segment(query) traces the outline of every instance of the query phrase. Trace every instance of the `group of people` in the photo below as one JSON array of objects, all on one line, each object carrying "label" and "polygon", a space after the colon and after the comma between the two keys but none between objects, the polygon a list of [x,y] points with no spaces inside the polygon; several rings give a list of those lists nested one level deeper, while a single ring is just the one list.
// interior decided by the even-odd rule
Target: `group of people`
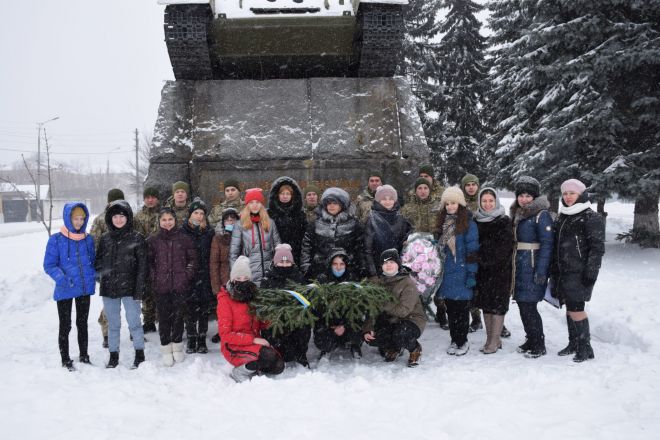
[{"label": "group of people", "polygon": [[[98,280],[104,309],[100,318],[110,356],[106,367],[115,368],[119,363],[120,311],[123,304],[135,352],[134,369],[144,361],[144,333],[158,329],[164,366],[183,361],[185,353],[206,353],[209,313],[218,319],[218,333],[210,339],[221,344],[221,353],[234,367],[231,376],[239,382],[258,374],[279,374],[288,362],[308,366],[307,352],[310,338],[323,356],[343,347],[355,358],[361,358],[363,343],[376,347],[386,362],[393,362],[408,350],[408,366],[417,366],[423,353],[419,340],[428,320],[410,270],[401,264],[401,254],[411,232],[431,233],[443,263],[442,281],[435,295],[436,321],[451,333],[448,355],[462,356],[469,351],[468,334],[485,324],[487,339],[480,352],[494,354],[502,347],[501,337],[510,335],[503,322],[512,296],[517,303],[526,338],[517,351],[533,359],[546,354],[544,327],[537,306],[548,292],[566,307],[569,345],[557,354],[572,355],[577,363],[594,357],[585,305],[590,299],[604,252],[604,221],[591,207],[584,183],[572,178],[562,184],[558,216],[550,213],[550,205],[535,178],[524,176],[515,181],[515,199],[508,216],[494,187],[481,188],[478,177],[467,174],[459,187],[442,188],[430,165],[423,165],[411,190],[405,195],[383,182],[381,173],[371,172],[365,189],[353,204],[346,190],[333,186],[322,191],[312,183],[303,190],[290,176],[275,179],[266,197],[260,188],[247,188],[242,199],[238,180],[224,181],[224,201],[211,209],[198,197],[191,199],[188,183],[175,182],[171,197],[161,204],[157,189],[144,189],[144,207],[135,217],[119,189],[109,191],[106,211],[96,218],[90,235],[85,233],[89,212],[83,203],[70,203],[64,207],[64,227],[49,239],[43,268],[54,280],[60,324],[59,343],[62,365],[73,370],[68,341],[73,301],[76,308],[80,362],[90,363],[87,347],[87,321],[90,297]],[[250,305],[261,289],[282,289],[292,283],[336,284],[366,280],[380,285],[391,293],[394,301],[384,305],[378,316],[365,316],[361,329],[352,328],[340,317],[276,335],[254,315]]]}]

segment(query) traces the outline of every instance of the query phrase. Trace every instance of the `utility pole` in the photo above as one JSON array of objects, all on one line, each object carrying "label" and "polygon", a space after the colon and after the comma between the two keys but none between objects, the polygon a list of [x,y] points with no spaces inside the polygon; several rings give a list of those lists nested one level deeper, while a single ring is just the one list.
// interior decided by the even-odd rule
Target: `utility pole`
[{"label": "utility pole", "polygon": [[137,127],[135,130],[135,176],[136,182],[135,180],[136,196],[136,213],[140,205],[140,190],[139,192],[140,187],[139,166],[139,133]]}]

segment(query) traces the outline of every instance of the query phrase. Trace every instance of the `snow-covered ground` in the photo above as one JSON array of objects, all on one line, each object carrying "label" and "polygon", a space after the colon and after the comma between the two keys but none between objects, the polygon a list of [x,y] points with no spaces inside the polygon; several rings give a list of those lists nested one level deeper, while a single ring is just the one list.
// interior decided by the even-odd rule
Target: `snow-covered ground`
[{"label": "snow-covered ground", "polygon": [[[524,338],[517,308],[514,303],[505,322],[513,334],[498,354],[485,356],[476,349],[486,340],[483,330],[469,336],[472,349],[464,358],[445,355],[449,334],[430,323],[421,340],[424,352],[419,368],[407,369],[404,358],[393,364],[384,364],[372,348],[364,348],[365,359],[353,362],[347,354],[323,361],[313,370],[289,369],[277,379],[257,378],[250,383],[236,384],[228,377],[230,368],[212,343],[210,354],[188,356],[183,364],[168,368],[161,366],[157,334],[147,334],[146,361],[138,370],[128,370],[134,354],[124,325],[119,368],[106,371],[107,350],[102,349],[100,329],[96,323],[101,304],[98,296],[93,297],[89,323],[91,366],[77,364],[79,371],[71,373],[61,367],[57,346],[57,312],[52,297],[52,282],[40,269],[47,237],[43,230],[15,224],[0,224],[0,406],[0,430],[5,438],[38,439],[140,439],[144,438],[293,439],[510,439],[653,439],[660,428],[660,335],[659,308],[660,252],[614,241],[614,234],[631,228],[633,205],[615,202],[609,204],[607,255],[589,309],[596,360],[580,364],[554,354],[567,343],[564,313],[544,303],[539,306],[544,320],[548,356],[530,361],[514,351]],[[77,359],[75,325],[70,338],[72,358]],[[311,347],[310,359],[318,353]]]}]

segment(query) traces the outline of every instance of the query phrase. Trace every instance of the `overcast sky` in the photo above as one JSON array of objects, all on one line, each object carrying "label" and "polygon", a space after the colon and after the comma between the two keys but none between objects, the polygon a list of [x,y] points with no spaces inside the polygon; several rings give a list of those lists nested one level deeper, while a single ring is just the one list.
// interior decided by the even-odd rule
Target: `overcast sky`
[{"label": "overcast sky", "polygon": [[150,132],[155,122],[163,80],[174,79],[163,40],[163,8],[154,0],[21,0],[3,2],[3,25],[0,29],[0,165],[5,166],[20,159],[20,152],[7,150],[21,150],[28,154],[37,150],[37,123],[58,116],[58,120],[46,124],[52,146],[53,158],[60,161],[78,162],[84,166],[104,167],[108,158],[113,169],[121,169],[133,153],[133,129]]}]

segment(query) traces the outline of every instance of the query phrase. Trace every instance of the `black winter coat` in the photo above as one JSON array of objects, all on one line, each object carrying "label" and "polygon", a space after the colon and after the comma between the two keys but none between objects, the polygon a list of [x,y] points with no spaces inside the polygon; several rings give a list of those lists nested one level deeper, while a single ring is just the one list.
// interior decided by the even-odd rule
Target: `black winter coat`
[{"label": "black winter coat", "polygon": [[[292,248],[295,264],[300,265],[300,259],[303,237],[307,227],[307,219],[303,207],[302,193],[296,181],[287,177],[279,177],[273,184],[270,192],[269,201],[268,213],[271,218],[276,224],[281,243],[288,243]],[[280,202],[278,196],[280,187],[285,184],[291,186],[293,190],[292,200],[285,205]]]},{"label": "black winter coat", "polygon": [[210,257],[212,240],[215,234],[214,230],[208,227],[203,229],[198,226],[193,226],[187,221],[180,229],[191,238],[197,254],[197,263],[195,276],[191,288],[191,293],[197,295],[212,295],[212,290],[210,278]]},{"label": "black winter coat", "polygon": [[403,244],[412,230],[410,222],[401,215],[399,211],[398,201],[393,210],[389,211],[382,206],[379,202],[374,201],[366,225],[364,240],[366,268],[369,276],[375,276],[379,275],[381,271],[376,266],[382,252],[388,249],[395,248],[401,254]]},{"label": "black winter coat", "polygon": [[272,264],[270,268],[267,272],[265,277],[261,282],[260,288],[273,289],[282,289],[287,288],[289,283],[294,282],[292,283],[302,284],[305,282],[305,278],[296,266],[286,267],[278,267]]},{"label": "black winter coat", "polygon": [[317,210],[317,220],[313,223],[309,224],[304,236],[301,257],[301,270],[309,280],[326,271],[328,258],[336,249],[341,248],[345,251],[348,259],[348,266],[354,269],[359,276],[364,276],[363,243],[363,229],[356,217],[345,211],[340,212],[337,216],[333,216],[320,206]]},{"label": "black winter coat", "polygon": [[[109,205],[105,214],[105,220],[109,230],[100,237],[95,263],[95,267],[100,284],[100,296],[113,298],[132,297],[136,300],[142,300],[144,294],[148,271],[147,248],[145,238],[133,229],[133,216],[130,206],[125,200],[118,200]],[[127,216],[127,222],[121,229],[117,229],[112,222],[113,215],[119,212]]]},{"label": "black winter coat", "polygon": [[604,253],[605,227],[602,216],[588,208],[581,212],[573,215],[560,214],[554,223],[555,233],[555,243],[551,269],[554,285],[553,294],[564,303],[568,301],[577,302],[590,301],[593,287],[598,275]]},{"label": "black winter coat", "polygon": [[197,253],[190,237],[177,228],[168,231],[160,228],[158,232],[147,239],[150,274],[150,285],[156,295],[164,295],[172,293],[179,294],[186,294],[189,290],[196,273]]},{"label": "black winter coat", "polygon": [[505,214],[489,222],[477,222],[479,236],[478,269],[476,277],[477,282],[475,306],[482,309],[487,313],[502,315],[508,311],[512,278],[512,257],[515,244],[511,219]]}]

